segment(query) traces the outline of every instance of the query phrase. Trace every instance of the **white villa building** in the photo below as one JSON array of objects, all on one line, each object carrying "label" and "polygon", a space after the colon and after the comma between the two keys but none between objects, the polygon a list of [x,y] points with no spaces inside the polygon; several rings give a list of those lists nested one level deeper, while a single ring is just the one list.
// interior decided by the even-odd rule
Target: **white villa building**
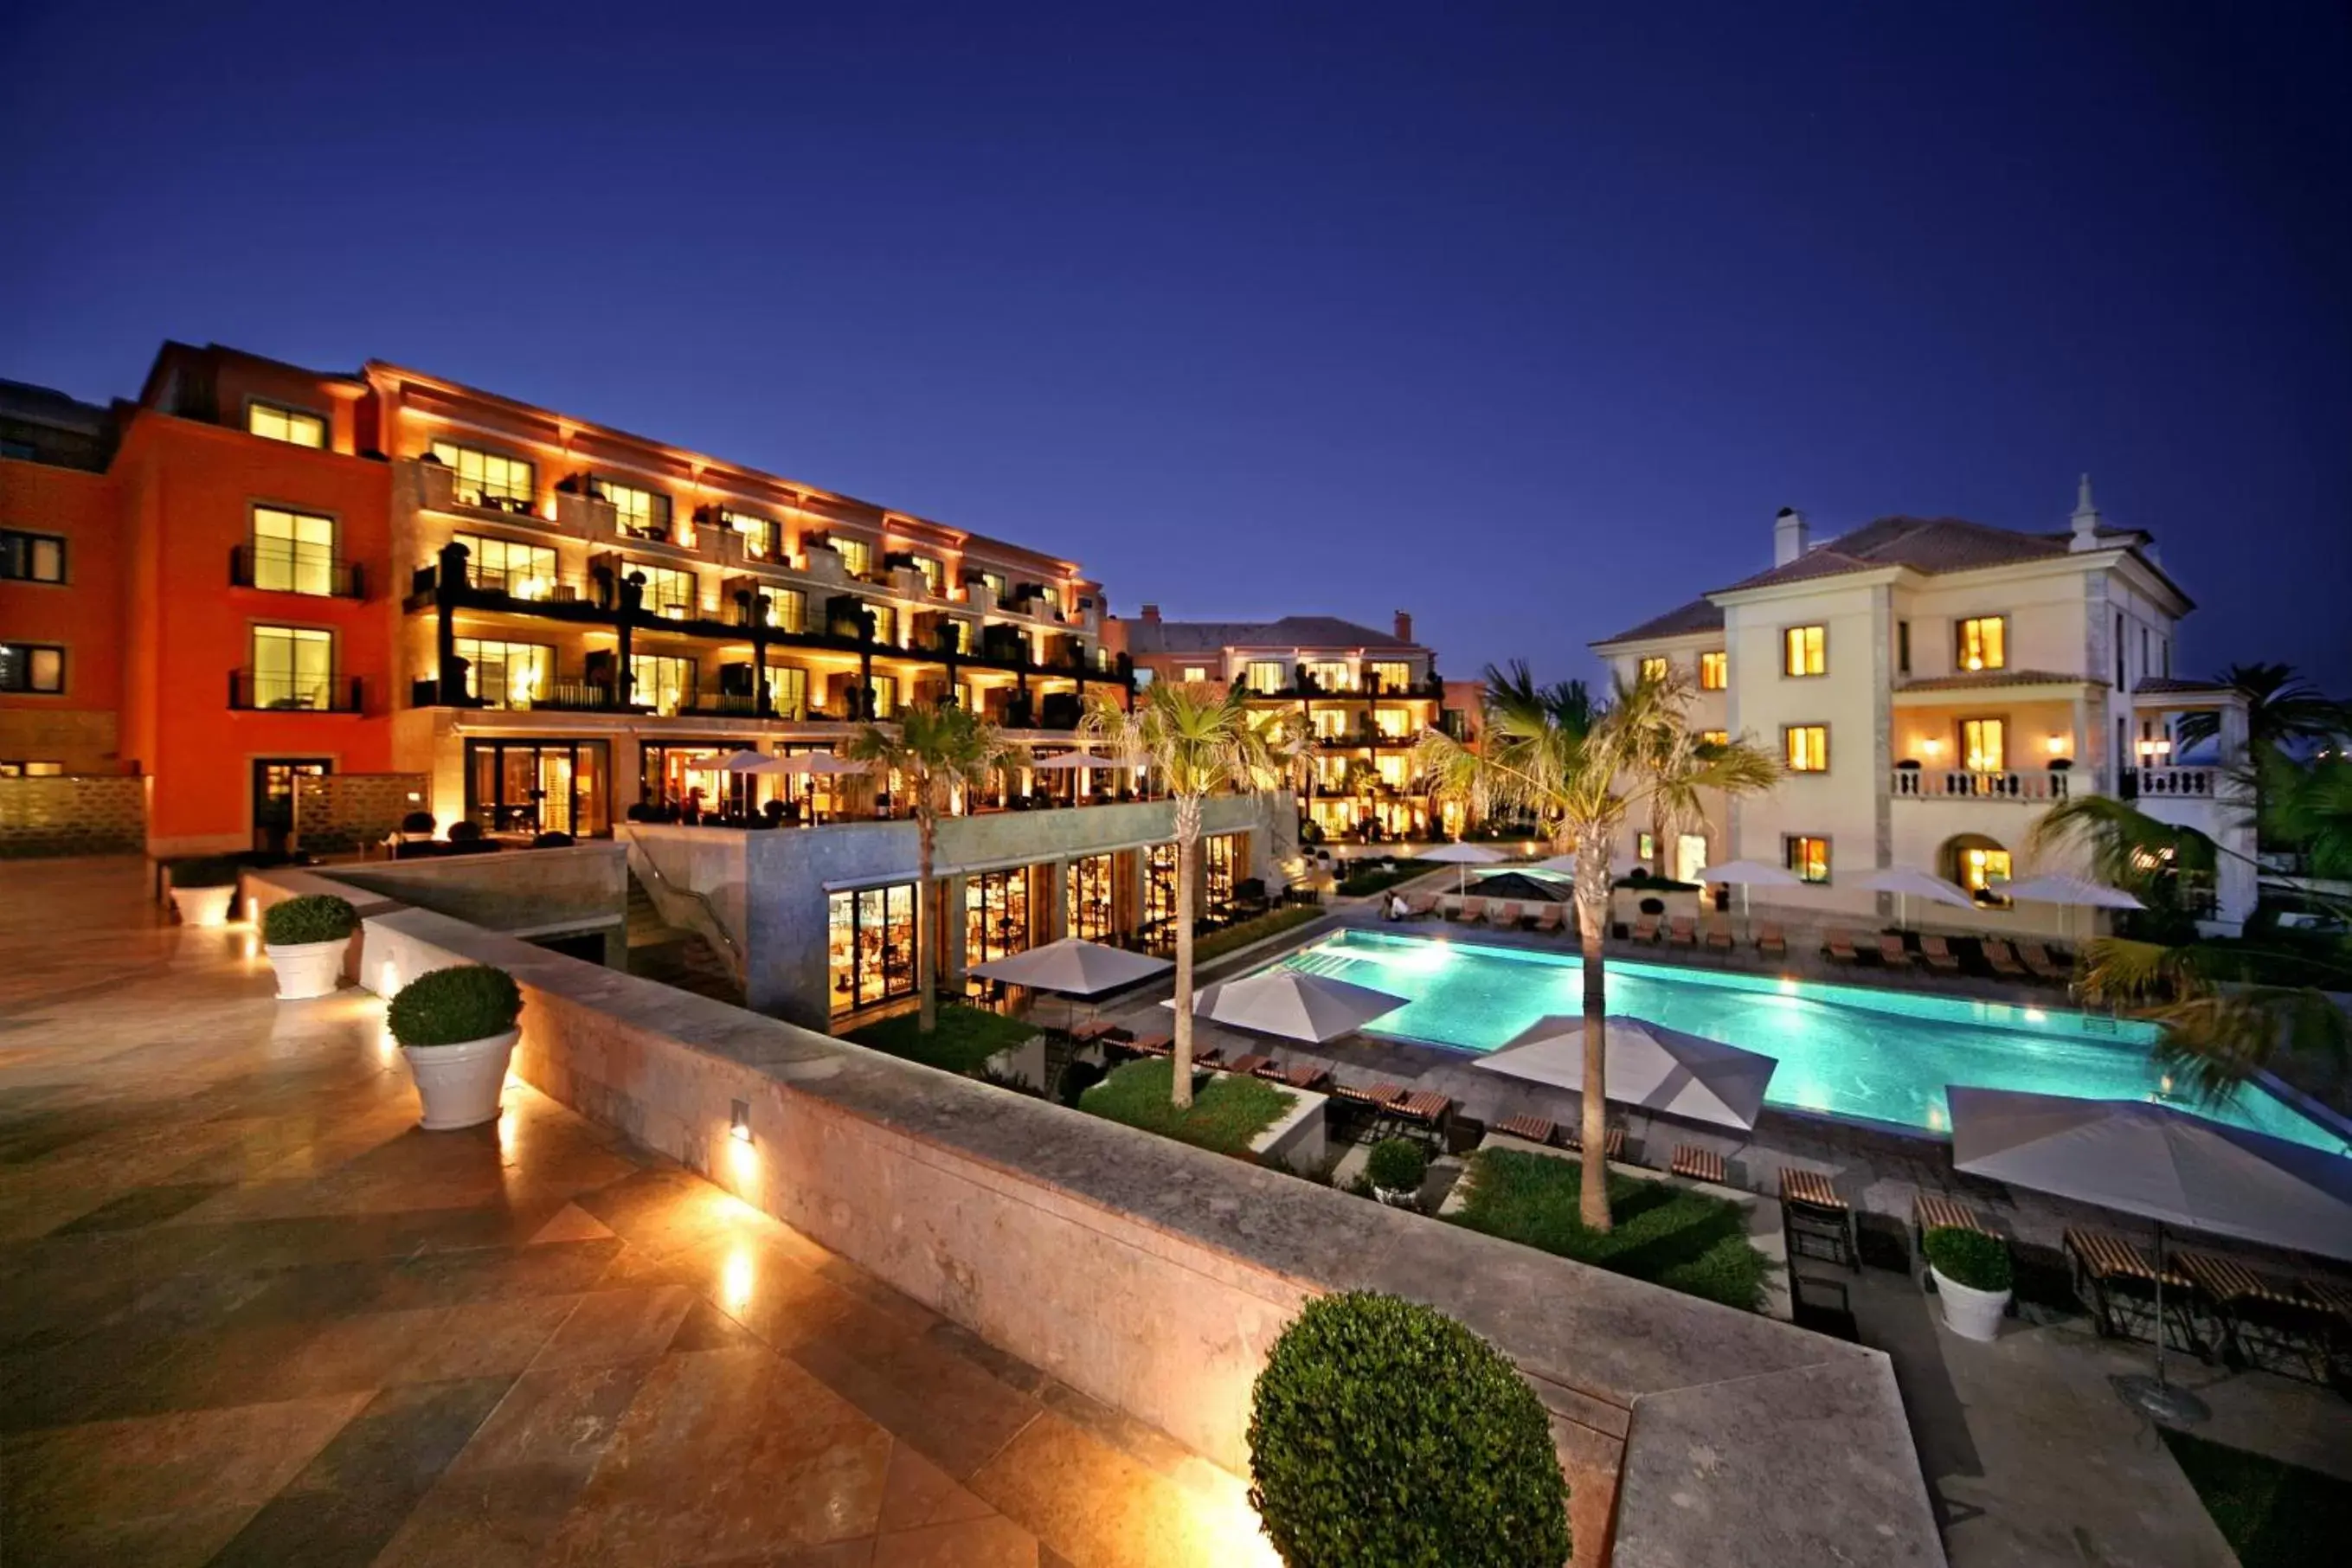
[{"label": "white villa building", "polygon": [[[1788,774],[1769,795],[1710,803],[1705,830],[1662,846],[1638,823],[1629,824],[1619,858],[1686,879],[1707,863],[1748,858],[1787,866],[1805,886],[1754,889],[1756,906],[1872,925],[1894,913],[1894,899],[1857,886],[1874,869],[1893,866],[1926,868],[1972,889],[1979,910],[1911,907],[1915,924],[2041,935],[2090,931],[2088,911],[2006,900],[2001,886],[2047,870],[2084,870],[2069,851],[2037,851],[2031,830],[2053,802],[2084,790],[2122,795],[2153,816],[2205,831],[2223,850],[2207,915],[2212,929],[2234,934],[2256,901],[2252,831],[2223,771],[2244,749],[2244,710],[2232,693],[2174,675],[2177,627],[2194,604],[2164,571],[2149,534],[2106,524],[2084,478],[2068,531],[2020,531],[1953,519],[1885,518],[1815,544],[1802,513],[1784,508],[1775,521],[1773,565],[1591,646],[1629,683],[1653,659],[1684,668],[1699,689],[1693,721],[1702,730],[1742,736],[1782,758]],[[2221,741],[2192,758],[2177,754],[2173,727],[2182,712],[2219,710]]]}]

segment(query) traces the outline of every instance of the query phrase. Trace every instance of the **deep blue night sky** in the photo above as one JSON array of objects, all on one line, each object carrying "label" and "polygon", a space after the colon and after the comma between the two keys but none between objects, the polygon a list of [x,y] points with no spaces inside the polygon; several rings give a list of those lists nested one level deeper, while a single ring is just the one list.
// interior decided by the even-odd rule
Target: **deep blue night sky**
[{"label": "deep blue night sky", "polygon": [[1517,12],[1336,5],[1270,19],[1251,8],[1091,6],[1007,23],[993,6],[540,8],[551,26],[463,10],[21,5],[0,100],[0,374],[96,398],[133,393],[160,339],[221,342],[322,367],[384,357],[1081,559],[1125,612],[1155,599],[1172,616],[1413,611],[1452,675],[1518,653],[1549,676],[1590,672],[1584,642],[1767,563],[1772,511],[1801,505],[1822,534],[1900,510],[2060,529],[2085,468],[2111,521],[2149,529],[2194,596],[2184,668],[2276,657],[2352,689],[2352,22],[2340,5],[1583,6]]}]

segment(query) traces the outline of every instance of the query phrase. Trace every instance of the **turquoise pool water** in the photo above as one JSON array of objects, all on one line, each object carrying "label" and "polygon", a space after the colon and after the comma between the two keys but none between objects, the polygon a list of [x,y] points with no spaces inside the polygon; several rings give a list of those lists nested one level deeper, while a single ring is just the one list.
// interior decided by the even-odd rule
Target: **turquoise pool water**
[{"label": "turquoise pool water", "polygon": [[[2149,1058],[2154,1026],[2074,1012],[1869,988],[1612,961],[1607,973],[1611,1010],[1774,1057],[1779,1060],[1767,1101],[1785,1108],[1948,1132],[1945,1085],[1960,1084],[2100,1099],[2154,1099],[2161,1093],[2160,1075]],[[1344,979],[1412,999],[1365,1031],[1483,1053],[1501,1047],[1542,1016],[1581,1012],[1581,963],[1576,956],[1349,930],[1279,960],[1279,966]],[[2188,1106],[2202,1114],[2336,1152],[2352,1154],[2346,1141],[2268,1092],[2250,1085],[2224,1106]]]}]

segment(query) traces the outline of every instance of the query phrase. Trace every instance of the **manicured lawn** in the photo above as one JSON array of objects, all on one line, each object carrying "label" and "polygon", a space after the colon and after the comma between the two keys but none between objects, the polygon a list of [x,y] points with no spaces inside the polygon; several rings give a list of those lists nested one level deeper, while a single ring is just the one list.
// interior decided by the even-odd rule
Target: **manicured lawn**
[{"label": "manicured lawn", "polygon": [[1280,908],[1195,940],[1194,960],[1197,964],[1237,950],[1318,918],[1325,911],[1317,905],[1295,905]]},{"label": "manicured lawn", "polygon": [[1402,860],[1392,869],[1370,869],[1352,874],[1337,883],[1337,890],[1343,895],[1360,897],[1384,890],[1433,868],[1432,863],[1416,860]]},{"label": "manicured lawn", "polygon": [[961,1074],[975,1072],[992,1054],[1020,1044],[1039,1032],[1034,1024],[961,1005],[942,1005],[938,1010],[938,1027],[929,1037],[919,1034],[918,1015],[911,1010],[861,1027],[847,1037],[858,1043],[920,1063]]},{"label": "manicured lawn", "polygon": [[1171,1104],[1171,1063],[1159,1059],[1143,1059],[1122,1066],[1082,1095],[1078,1107],[1087,1112],[1220,1152],[1244,1153],[1253,1139],[1292,1110],[1296,1097],[1261,1079],[1219,1074],[1195,1091],[1192,1106],[1180,1112]]},{"label": "manicured lawn", "polygon": [[1757,1310],[1770,1265],[1747,1240],[1747,1216],[1738,1205],[1669,1184],[1612,1174],[1610,1186],[1614,1228],[1603,1234],[1583,1226],[1576,1213],[1582,1175],[1580,1162],[1513,1151],[1493,1150],[1475,1155],[1467,1176],[1466,1207],[1453,1221],[1480,1231],[1745,1310]]},{"label": "manicured lawn", "polygon": [[2343,1529],[2352,1518],[2352,1483],[2159,1426],[2162,1436],[2244,1568],[2301,1568],[2305,1565],[2344,1563]]}]

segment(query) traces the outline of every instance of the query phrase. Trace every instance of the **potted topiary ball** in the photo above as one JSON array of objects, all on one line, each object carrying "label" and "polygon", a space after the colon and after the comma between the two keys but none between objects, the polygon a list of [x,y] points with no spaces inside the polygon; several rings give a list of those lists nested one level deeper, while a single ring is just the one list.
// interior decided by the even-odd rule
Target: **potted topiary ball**
[{"label": "potted topiary ball", "polygon": [[471,1127],[498,1118],[500,1091],[519,1031],[515,1024],[522,1005],[520,989],[508,973],[491,966],[467,965],[431,971],[409,983],[392,999],[386,1023],[412,1068],[423,1104],[422,1126],[429,1131]]},{"label": "potted topiary ball", "polygon": [[1368,1156],[1366,1173],[1376,1198],[1386,1205],[1410,1208],[1415,1205],[1427,1169],[1427,1159],[1421,1146],[1408,1140],[1391,1137],[1374,1144]]},{"label": "potted topiary ball", "polygon": [[233,859],[205,856],[170,862],[170,894],[182,923],[193,926],[217,927],[226,923],[238,883],[239,868]]},{"label": "potted topiary ball", "polygon": [[331,994],[340,984],[352,935],[359,925],[357,911],[348,900],[331,895],[306,895],[279,901],[263,911],[262,931],[265,951],[277,975],[278,999],[310,999]]},{"label": "potted topiary ball", "polygon": [[1929,1229],[1923,1243],[1947,1327],[1962,1337],[1981,1342],[1993,1342],[2012,1294],[2013,1272],[2010,1253],[2004,1241],[1971,1229],[1952,1226]]},{"label": "potted topiary ball", "polygon": [[1465,1326],[1429,1308],[1377,1293],[1349,1292],[1312,1301],[1279,1338],[1255,1385],[1248,1436],[1253,1483],[1249,1500],[1287,1568],[1382,1568],[1400,1563],[1445,1563],[1451,1568],[1559,1568],[1570,1553],[1567,1489],[1543,1406],[1511,1361]]}]

